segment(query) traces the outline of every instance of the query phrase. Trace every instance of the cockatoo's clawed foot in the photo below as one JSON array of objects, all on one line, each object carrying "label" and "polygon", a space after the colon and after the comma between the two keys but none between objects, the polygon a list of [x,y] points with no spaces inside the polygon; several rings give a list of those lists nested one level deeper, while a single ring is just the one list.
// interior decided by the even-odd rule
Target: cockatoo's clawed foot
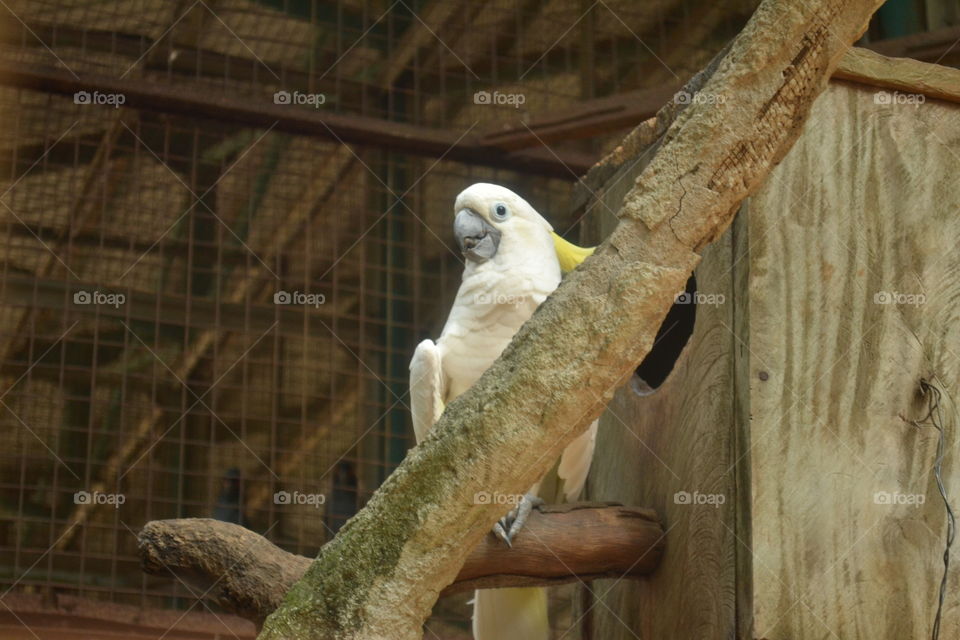
[{"label": "cockatoo's clawed foot", "polygon": [[508,547],[512,548],[512,544],[510,539],[503,524],[504,519],[502,519],[493,525],[493,532],[495,536],[505,543]]},{"label": "cockatoo's clawed foot", "polygon": [[536,495],[528,493],[523,496],[519,504],[496,523],[493,528],[494,534],[512,548],[512,541],[517,534],[524,526],[533,508],[543,505],[544,501]]},{"label": "cockatoo's clawed foot", "polygon": [[538,507],[544,504],[544,500],[533,494],[528,493],[523,496],[520,503],[514,511],[516,511],[515,517],[507,533],[507,537],[511,541],[524,526],[533,508]]}]

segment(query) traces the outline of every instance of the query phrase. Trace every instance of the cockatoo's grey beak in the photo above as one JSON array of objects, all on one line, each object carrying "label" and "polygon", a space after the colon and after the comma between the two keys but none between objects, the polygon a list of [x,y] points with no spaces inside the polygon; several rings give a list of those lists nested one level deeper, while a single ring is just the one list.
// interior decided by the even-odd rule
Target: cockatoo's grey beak
[{"label": "cockatoo's grey beak", "polygon": [[469,209],[462,209],[456,215],[454,223],[454,233],[461,250],[466,258],[479,264],[491,259],[495,256],[498,250],[501,234],[498,230],[491,225],[481,216]]}]

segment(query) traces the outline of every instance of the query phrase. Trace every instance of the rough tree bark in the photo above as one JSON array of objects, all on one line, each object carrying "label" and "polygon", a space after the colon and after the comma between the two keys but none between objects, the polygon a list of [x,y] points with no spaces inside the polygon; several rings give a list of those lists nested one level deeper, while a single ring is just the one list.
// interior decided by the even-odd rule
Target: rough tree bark
[{"label": "rough tree bark", "polygon": [[303,578],[287,593],[282,606],[267,619],[260,639],[416,639],[439,593],[455,579],[468,554],[502,514],[498,506],[474,504],[477,492],[521,493],[547,471],[564,447],[601,413],[609,397],[647,352],[660,323],[699,260],[698,252],[727,228],[740,202],[754,191],[799,135],[812,104],[849,45],[861,35],[880,0],[765,0],[701,88],[701,97],[680,112],[665,133],[659,149],[625,201],[616,230],[581,267],[572,273],[520,331],[506,351],[474,387],[451,404],[425,441],[413,450],[362,510],[322,550]]},{"label": "rough tree bark", "polygon": [[[663,529],[652,510],[604,504],[578,503],[545,507],[533,512],[524,529],[526,535],[517,537],[511,550],[490,534],[470,553],[455,582],[443,589],[445,595],[489,587],[545,586],[578,580],[587,581],[605,577],[639,577],[652,572],[659,563],[664,548]],[[313,560],[278,548],[258,534],[240,526],[211,519],[175,519],[149,522],[137,537],[144,572],[165,577],[175,576],[198,586],[207,597],[225,609],[259,624],[280,605],[286,592],[304,575]]]}]

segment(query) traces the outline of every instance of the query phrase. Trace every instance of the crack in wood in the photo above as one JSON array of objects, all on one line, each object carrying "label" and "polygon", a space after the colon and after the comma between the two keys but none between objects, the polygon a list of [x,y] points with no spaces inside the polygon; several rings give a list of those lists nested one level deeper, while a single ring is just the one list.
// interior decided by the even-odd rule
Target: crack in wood
[{"label": "crack in wood", "polygon": [[830,34],[829,23],[840,13],[840,8],[835,2],[826,13],[826,17],[818,16],[815,27],[803,36],[800,43],[800,48],[782,72],[783,82],[771,98],[763,104],[759,111],[754,127],[755,135],[739,143],[725,156],[707,183],[707,187],[713,191],[722,191],[744,181],[744,176],[753,174],[749,167],[767,163],[780,146],[780,140],[802,121],[800,101],[809,94],[810,84],[819,81],[822,75],[816,71],[821,65],[821,58],[826,49],[826,41]]}]

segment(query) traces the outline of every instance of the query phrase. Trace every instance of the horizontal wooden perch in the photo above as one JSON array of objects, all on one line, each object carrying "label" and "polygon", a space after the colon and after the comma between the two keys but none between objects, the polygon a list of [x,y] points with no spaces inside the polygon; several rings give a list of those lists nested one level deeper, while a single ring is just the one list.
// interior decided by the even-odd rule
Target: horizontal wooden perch
[{"label": "horizontal wooden perch", "polygon": [[[468,557],[455,581],[443,591],[444,595],[481,588],[548,585],[607,577],[642,576],[656,569],[663,552],[665,534],[654,511],[605,503],[581,503],[544,507],[533,512],[510,550],[490,534]],[[258,534],[241,526],[210,519],[179,519],[148,522],[137,538],[144,572],[155,575],[173,575],[199,588],[203,594],[224,608],[259,624],[278,607],[287,590],[305,573],[313,559],[285,552]]]}]

